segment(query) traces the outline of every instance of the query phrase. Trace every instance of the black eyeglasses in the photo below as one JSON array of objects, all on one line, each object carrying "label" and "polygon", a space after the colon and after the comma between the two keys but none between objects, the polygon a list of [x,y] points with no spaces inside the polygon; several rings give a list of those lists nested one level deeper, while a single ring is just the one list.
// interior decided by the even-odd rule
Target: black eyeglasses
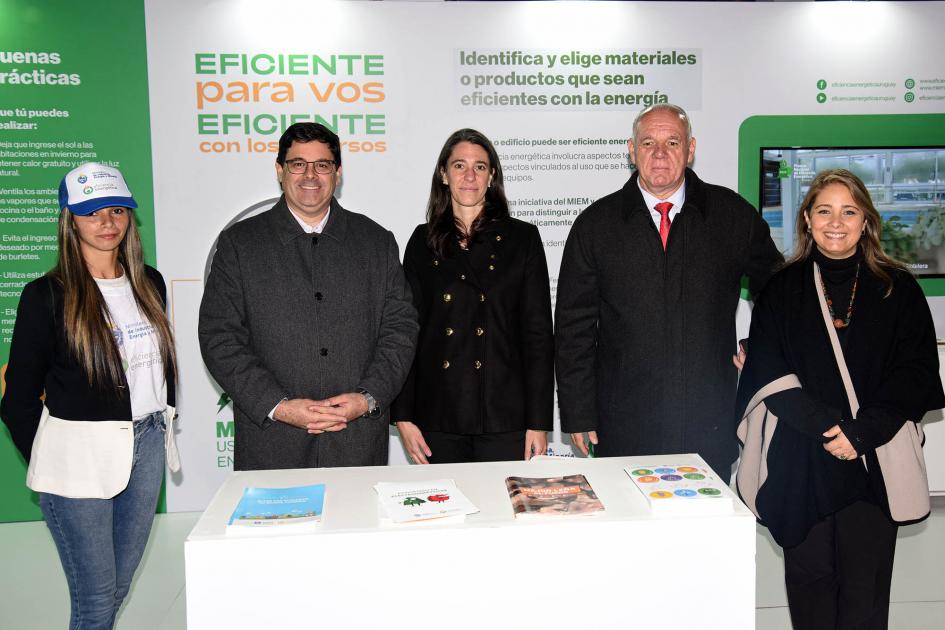
[{"label": "black eyeglasses", "polygon": [[301,174],[305,173],[309,164],[313,165],[315,172],[319,174],[330,174],[334,172],[336,162],[332,160],[328,160],[306,161],[302,159],[294,159],[285,161],[285,166],[291,174]]}]

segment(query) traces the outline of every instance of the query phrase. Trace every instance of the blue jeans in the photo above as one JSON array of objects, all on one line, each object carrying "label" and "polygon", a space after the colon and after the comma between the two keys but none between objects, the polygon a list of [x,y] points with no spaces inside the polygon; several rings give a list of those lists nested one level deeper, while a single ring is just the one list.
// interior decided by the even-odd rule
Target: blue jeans
[{"label": "blue jeans", "polygon": [[82,498],[77,499],[39,492],[40,507],[56,545],[67,580],[71,598],[71,613],[70,630],[111,630],[122,602],[129,591],[133,575],[142,557],[152,525],[165,465],[163,412],[156,412],[134,423],[134,457],[128,486],[119,494],[109,499]]}]

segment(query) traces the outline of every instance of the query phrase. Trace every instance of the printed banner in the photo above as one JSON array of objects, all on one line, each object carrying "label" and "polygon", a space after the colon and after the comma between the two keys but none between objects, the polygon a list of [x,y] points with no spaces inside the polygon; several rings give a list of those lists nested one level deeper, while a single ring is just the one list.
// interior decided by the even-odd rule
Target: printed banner
[{"label": "printed banner", "polygon": [[[342,206],[368,215],[393,232],[402,248],[424,214],[437,154],[448,135],[461,127],[475,127],[492,139],[501,158],[512,215],[535,224],[542,234],[554,297],[562,249],[575,217],[593,201],[622,187],[631,173],[627,143],[634,115],[650,104],[673,101],[689,110],[697,144],[694,168],[705,181],[739,189],[767,218],[784,248],[791,244],[783,228],[793,215],[784,199],[800,194],[804,180],[762,181],[763,174],[802,173],[809,155],[776,153],[802,145],[821,151],[815,159],[863,161],[844,147],[878,147],[896,161],[895,147],[925,147],[918,159],[945,173],[945,140],[933,115],[945,113],[945,44],[939,34],[945,3],[925,3],[435,3],[321,3],[287,0],[277,8],[261,3],[201,0],[144,0],[145,39],[140,6],[81,12],[60,2],[40,9],[14,1],[14,19],[0,21],[0,127],[0,218],[18,219],[4,225],[0,260],[4,358],[21,284],[49,268],[54,256],[55,187],[68,161],[94,158],[121,165],[146,213],[151,208],[149,168],[152,146],[156,240],[145,243],[166,278],[179,355],[182,471],[167,479],[168,510],[202,510],[232,467],[232,403],[207,374],[197,343],[197,312],[217,237],[224,227],[269,209],[280,194],[274,164],[277,140],[286,126],[299,121],[320,121],[342,137],[343,179],[336,193]],[[891,204],[934,202],[941,176],[917,183],[904,176],[882,184]],[[945,280],[923,280],[940,331],[945,324]],[[855,115],[889,124],[858,123],[855,143],[830,122]],[[0,466],[23,466],[7,442],[0,440]],[[571,454],[569,439],[556,431],[549,447],[554,454]],[[395,431],[391,431],[391,463],[407,462]],[[750,309],[743,300],[736,321],[744,337]],[[928,449],[945,440],[930,424]],[[923,46],[902,47],[902,33]],[[945,491],[945,469],[933,483]],[[902,219],[917,221],[924,205]],[[910,238],[913,225],[903,223],[902,235]],[[147,39],[147,72],[141,55]]]}]

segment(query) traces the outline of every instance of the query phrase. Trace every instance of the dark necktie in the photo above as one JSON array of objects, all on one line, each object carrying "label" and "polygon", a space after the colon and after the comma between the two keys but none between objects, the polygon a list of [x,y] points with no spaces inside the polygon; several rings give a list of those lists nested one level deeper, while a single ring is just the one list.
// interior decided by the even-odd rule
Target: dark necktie
[{"label": "dark necktie", "polygon": [[655,209],[660,215],[660,220],[659,231],[664,250],[665,250],[670,230],[671,224],[669,213],[673,205],[671,202],[660,202],[655,205]]}]

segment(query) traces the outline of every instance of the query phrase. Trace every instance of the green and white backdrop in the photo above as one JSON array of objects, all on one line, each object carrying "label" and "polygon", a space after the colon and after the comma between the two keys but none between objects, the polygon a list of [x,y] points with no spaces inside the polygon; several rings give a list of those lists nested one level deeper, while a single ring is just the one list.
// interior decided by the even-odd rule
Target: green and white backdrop
[{"label": "green and white backdrop", "polygon": [[[280,193],[273,168],[275,143],[285,126],[299,120],[318,120],[336,129],[343,142],[344,180],[337,194],[344,207],[363,212],[393,231],[402,247],[422,216],[436,155],[448,134],[460,127],[477,127],[496,142],[514,214],[539,226],[545,243],[553,296],[561,251],[574,216],[593,200],[622,186],[629,174],[626,142],[634,114],[648,104],[669,100],[690,111],[697,143],[695,167],[702,178],[737,189],[757,206],[761,168],[759,147],[941,147],[925,155],[937,168],[930,181],[945,184],[945,41],[941,36],[945,3],[703,3],[615,2],[499,3],[367,2],[317,3],[289,0],[274,4],[232,0],[148,0],[141,2],[0,0],[0,360],[5,368],[19,294],[24,284],[49,268],[55,259],[56,186],[64,171],[93,159],[121,166],[142,209],[138,214],[148,255],[168,280],[170,309],[180,355],[181,473],[167,477],[163,510],[202,510],[232,466],[232,406],[208,376],[200,358],[196,335],[197,310],[216,237],[226,225],[266,209]],[[0,428],[0,522],[39,518],[35,498],[24,486],[25,465]],[[945,491],[945,422],[930,421],[927,449],[933,490]],[[941,337],[945,332],[945,279],[923,280]],[[406,462],[396,438],[391,439],[391,463]],[[746,301],[738,316],[740,330],[746,331],[750,310]],[[557,432],[550,448],[562,454],[570,450]]]}]

